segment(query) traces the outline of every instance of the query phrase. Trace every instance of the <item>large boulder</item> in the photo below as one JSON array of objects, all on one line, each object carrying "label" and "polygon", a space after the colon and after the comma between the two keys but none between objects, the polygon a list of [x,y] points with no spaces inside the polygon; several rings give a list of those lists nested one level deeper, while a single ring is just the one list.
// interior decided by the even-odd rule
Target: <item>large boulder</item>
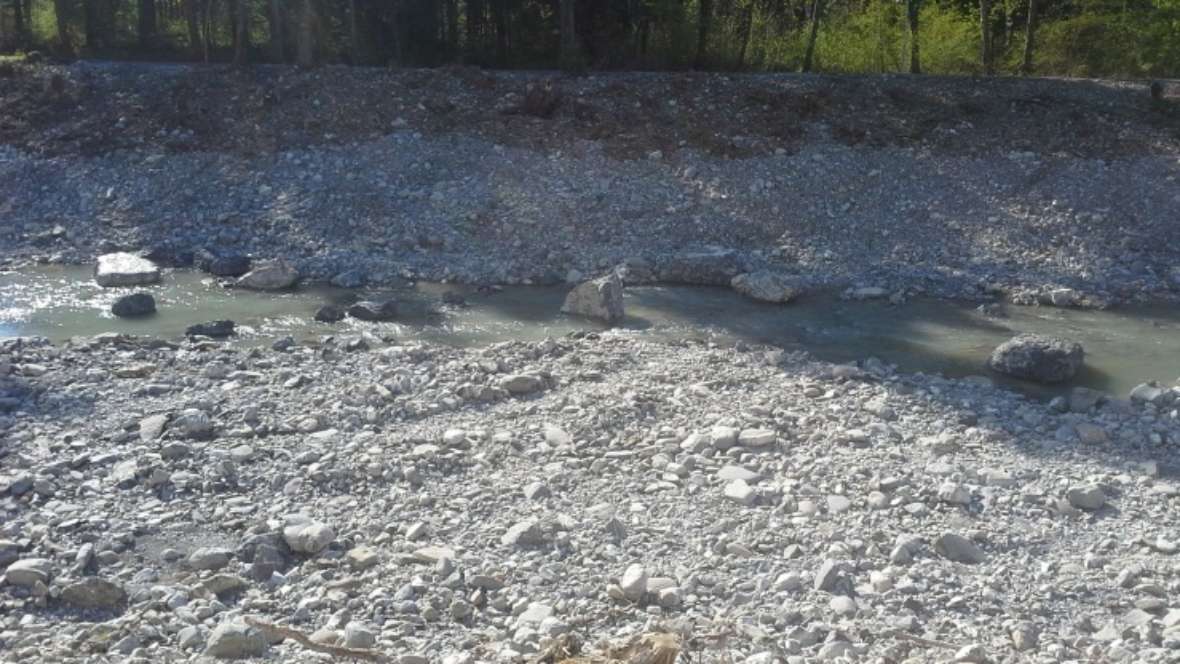
[{"label": "large boulder", "polygon": [[111,312],[117,317],[137,317],[152,314],[156,312],[156,304],[152,295],[148,293],[135,293],[118,298],[112,305]]},{"label": "large boulder", "polygon": [[315,312],[314,317],[315,321],[332,323],[339,322],[345,318],[345,310],[338,306],[333,304],[327,304],[322,306]]},{"label": "large boulder", "polygon": [[1058,338],[1032,334],[1021,334],[1002,344],[994,350],[988,361],[988,366],[994,371],[1022,379],[1045,383],[1061,382],[1073,378],[1084,364],[1084,350],[1078,343]]},{"label": "large boulder", "polygon": [[229,254],[209,258],[203,265],[205,271],[216,276],[225,277],[240,277],[250,272],[252,266],[250,257],[240,254]]},{"label": "large boulder", "polygon": [[585,282],[576,287],[567,295],[561,310],[564,313],[591,318],[610,323],[621,321],[624,317],[623,286],[621,278],[613,273],[605,277]]},{"label": "large boulder", "polygon": [[317,521],[301,521],[285,527],[282,534],[284,540],[293,552],[314,555],[319,553],[328,547],[335,538],[335,531],[329,526]]},{"label": "large boulder", "polygon": [[796,283],[788,276],[767,270],[753,272],[740,274],[732,279],[730,285],[735,291],[753,299],[763,301],[775,303],[787,303],[799,295],[800,289]]},{"label": "large boulder", "polygon": [[362,301],[352,305],[348,308],[347,313],[352,317],[360,320],[373,322],[388,321],[394,320],[398,313],[398,304],[396,300],[387,299],[378,301]]},{"label": "large boulder", "polygon": [[293,287],[299,279],[299,274],[296,269],[283,261],[269,261],[257,265],[247,273],[238,279],[236,283],[238,287],[256,290],[283,290]]},{"label": "large boulder", "polygon": [[129,253],[121,253],[102,254],[98,259],[95,269],[95,280],[100,286],[107,287],[132,286],[155,283],[160,280],[160,271],[156,264],[145,258]]}]

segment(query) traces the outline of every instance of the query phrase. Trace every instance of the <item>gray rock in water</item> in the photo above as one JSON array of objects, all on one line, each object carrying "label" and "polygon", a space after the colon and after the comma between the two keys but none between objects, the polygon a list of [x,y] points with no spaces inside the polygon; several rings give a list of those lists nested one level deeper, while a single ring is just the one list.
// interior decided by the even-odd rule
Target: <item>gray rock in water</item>
[{"label": "gray rock in water", "polygon": [[786,303],[798,296],[801,290],[795,282],[788,276],[767,270],[741,274],[733,278],[730,285],[735,291],[753,299],[763,301],[775,303]]},{"label": "gray rock in water", "polygon": [[240,659],[260,656],[265,653],[269,645],[267,639],[261,631],[248,625],[240,619],[231,619],[218,625],[209,635],[204,655],[225,659]]},{"label": "gray rock in water", "polygon": [[968,539],[954,533],[944,533],[935,541],[935,548],[938,553],[949,560],[966,564],[978,564],[984,561],[986,555],[975,543]]},{"label": "gray rock in water", "polygon": [[221,320],[202,323],[193,325],[186,328],[186,336],[204,336],[218,338],[232,336],[235,332],[236,324],[230,320]]},{"label": "gray rock in water", "polygon": [[561,309],[563,313],[591,318],[610,323],[618,322],[624,318],[623,289],[622,281],[618,275],[613,274],[582,283],[568,294]]},{"label": "gray rock in water", "polygon": [[299,279],[299,272],[284,261],[270,261],[256,266],[236,281],[238,287],[256,290],[283,290],[293,287]]},{"label": "gray rock in water", "polygon": [[95,279],[98,284],[105,287],[132,286],[155,283],[160,280],[160,270],[153,262],[145,258],[128,253],[113,253],[103,255],[98,258],[95,270]]},{"label": "gray rock in water", "polygon": [[204,265],[205,270],[211,274],[222,277],[240,277],[250,272],[252,264],[251,260],[248,256],[237,254],[232,255],[216,256],[210,259]]},{"label": "gray rock in water", "polygon": [[397,317],[399,308],[396,300],[389,299],[378,301],[364,301],[351,305],[347,311],[348,315],[359,320],[374,322],[387,321],[393,320]]},{"label": "gray rock in water", "polygon": [[1063,339],[1031,334],[1021,334],[998,346],[988,360],[988,366],[997,372],[1024,379],[1046,383],[1054,383],[1068,380],[1076,375],[1084,362],[1084,350],[1080,344]]},{"label": "gray rock in water", "polygon": [[1141,402],[1157,404],[1161,403],[1167,398],[1168,390],[1160,387],[1158,383],[1150,382],[1138,385],[1132,389],[1129,395],[1130,400],[1134,402]]},{"label": "gray rock in water", "polygon": [[339,322],[345,318],[345,311],[339,306],[331,304],[321,306],[315,313],[314,316],[315,321],[332,323]]},{"label": "gray rock in water", "polygon": [[134,293],[134,294],[123,296],[117,299],[112,305],[111,310],[112,314],[118,317],[133,317],[149,315],[156,312],[156,304],[153,296],[147,293]]},{"label": "gray rock in water", "polygon": [[76,583],[70,584],[63,589],[60,598],[63,603],[74,608],[89,610],[117,610],[121,608],[127,603],[128,595],[122,587],[109,581],[93,577],[88,577]]}]

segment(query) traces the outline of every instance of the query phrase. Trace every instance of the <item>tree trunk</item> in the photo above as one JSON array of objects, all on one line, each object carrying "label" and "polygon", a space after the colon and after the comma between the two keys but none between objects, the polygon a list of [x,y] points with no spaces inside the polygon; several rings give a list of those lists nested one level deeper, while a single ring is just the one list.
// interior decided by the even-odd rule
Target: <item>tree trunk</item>
[{"label": "tree trunk", "polygon": [[138,6],[139,10],[138,23],[138,37],[140,48],[146,48],[151,47],[155,42],[157,27],[157,16],[155,0],[139,0]]},{"label": "tree trunk", "polygon": [[465,0],[465,7],[466,27],[465,44],[466,59],[470,62],[476,59],[481,48],[483,15],[483,5],[482,0]]},{"label": "tree trunk", "polygon": [[184,0],[184,10],[188,36],[188,42],[189,48],[193,57],[199,56],[201,47],[201,41],[198,4],[201,0]]},{"label": "tree trunk", "polygon": [[1034,55],[1035,34],[1037,22],[1037,13],[1036,0],[1028,0],[1028,13],[1026,27],[1026,37],[1021,68],[1021,72],[1026,75],[1030,75],[1034,67],[1033,59]]},{"label": "tree trunk", "polygon": [[806,73],[811,71],[814,60],[814,54],[823,7],[823,0],[813,0],[809,32],[801,71]]},{"label": "tree trunk", "polygon": [[270,58],[273,62],[282,63],[286,61],[284,43],[284,35],[285,19],[282,0],[269,0],[268,20],[269,32],[269,44]]},{"label": "tree trunk", "polygon": [[238,66],[246,65],[249,56],[250,42],[250,20],[249,3],[245,0],[234,0],[233,14],[234,20],[235,49],[234,54],[234,64]]},{"label": "tree trunk", "polygon": [[980,0],[981,64],[985,75],[991,76],[994,72],[993,62],[991,26],[991,0]]},{"label": "tree trunk", "polygon": [[68,0],[54,0],[53,4],[55,12],[58,46],[63,55],[72,55],[74,50],[69,33],[68,22]]},{"label": "tree trunk", "polygon": [[753,4],[745,8],[741,30],[740,45],[736,68],[740,70],[744,69],[746,57],[750,42],[753,24],[754,10]]},{"label": "tree trunk", "polygon": [[14,19],[14,26],[15,42],[18,49],[23,50],[27,45],[28,37],[24,6],[24,0],[15,0],[13,13]]},{"label": "tree trunk", "polygon": [[448,46],[451,50],[452,57],[454,57],[460,52],[459,45],[459,5],[458,0],[446,0],[446,35]]},{"label": "tree trunk", "polygon": [[907,15],[908,21],[910,42],[909,65],[909,72],[912,74],[921,74],[919,46],[919,21],[921,6],[921,0],[907,0]]},{"label": "tree trunk", "polygon": [[[83,18],[84,36],[87,49],[92,50],[98,48],[101,42],[98,13],[98,9],[96,4],[99,0],[83,0]],[[55,1],[55,8],[64,3]]]},{"label": "tree trunk", "polygon": [[509,40],[508,31],[509,27],[508,22],[507,9],[505,0],[492,0],[493,20],[495,29],[496,47],[496,61],[501,66],[506,66],[508,60]]},{"label": "tree trunk", "polygon": [[696,50],[695,57],[695,67],[699,69],[704,67],[707,55],[708,39],[712,15],[712,0],[698,0],[698,29]]},{"label": "tree trunk", "polygon": [[358,0],[349,0],[348,26],[349,30],[350,57],[353,65],[361,64],[363,58],[359,23],[358,18]]},{"label": "tree trunk", "polygon": [[298,66],[305,67],[315,66],[315,32],[316,18],[313,0],[300,0],[299,28],[298,32],[296,62]]},{"label": "tree trunk", "polygon": [[576,28],[575,0],[560,0],[560,25],[561,47],[561,62],[562,68],[568,71],[575,70],[578,66],[578,42]]},{"label": "tree trunk", "polygon": [[201,28],[203,39],[203,60],[207,63],[211,62],[215,45],[214,40],[213,20],[215,13],[217,0],[202,0],[202,5]]}]

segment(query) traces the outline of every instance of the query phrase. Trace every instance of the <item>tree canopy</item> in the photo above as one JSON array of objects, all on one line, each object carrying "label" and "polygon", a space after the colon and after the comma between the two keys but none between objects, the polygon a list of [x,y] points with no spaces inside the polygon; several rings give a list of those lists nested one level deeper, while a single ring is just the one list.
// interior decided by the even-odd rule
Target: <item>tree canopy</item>
[{"label": "tree canopy", "polygon": [[1175,76],[1180,69],[1180,0],[0,0],[0,51],[42,50],[65,56],[171,60],[425,66],[459,63],[501,68],[630,69],[704,69],[769,71],[896,72],[953,74],[1020,73],[1091,76]]}]

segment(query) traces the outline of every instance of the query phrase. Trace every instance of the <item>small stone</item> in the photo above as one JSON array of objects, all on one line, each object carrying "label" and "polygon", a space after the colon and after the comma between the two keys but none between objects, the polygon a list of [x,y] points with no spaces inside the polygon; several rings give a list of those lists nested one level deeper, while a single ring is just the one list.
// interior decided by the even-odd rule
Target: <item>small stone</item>
[{"label": "small stone", "polygon": [[335,533],[333,529],[325,524],[313,521],[287,526],[283,531],[283,539],[294,552],[312,555],[317,554],[324,550],[335,538]]},{"label": "small stone", "polygon": [[642,565],[636,564],[632,564],[625,571],[620,579],[619,584],[625,598],[633,602],[637,602],[642,599],[646,591],[648,578],[646,570]]},{"label": "small stone", "polygon": [[824,561],[816,572],[814,580],[814,588],[819,591],[828,592],[833,592],[842,581],[842,571],[841,566],[838,561],[828,559]]},{"label": "small stone", "polygon": [[163,414],[157,414],[142,419],[139,423],[139,438],[144,442],[151,442],[159,439],[168,423],[168,416]]},{"label": "small stone", "polygon": [[230,336],[235,333],[236,324],[230,320],[218,320],[209,322],[192,325],[186,328],[185,336],[202,336],[216,338],[222,338]]},{"label": "small stone", "polygon": [[204,648],[206,641],[205,633],[197,626],[190,625],[181,629],[178,633],[178,646],[183,650],[192,650]]},{"label": "small stone", "polygon": [[1021,622],[1011,629],[1010,634],[1014,649],[1019,652],[1023,652],[1036,649],[1038,645],[1039,635],[1039,631],[1033,623],[1029,622]]},{"label": "small stone", "polygon": [[399,307],[397,300],[387,299],[378,301],[362,301],[352,305],[347,310],[348,315],[359,320],[373,322],[393,321],[398,317]]},{"label": "small stone", "polygon": [[990,661],[983,646],[978,644],[972,644],[960,648],[955,654],[952,662],[966,664],[986,664]]},{"label": "small stone", "polygon": [[1070,505],[1076,508],[1089,511],[1101,509],[1106,503],[1106,497],[1101,487],[1094,485],[1070,487],[1066,493],[1066,498]]},{"label": "small stone", "polygon": [[19,560],[10,564],[5,571],[5,581],[13,586],[30,587],[37,583],[48,584],[52,571],[52,564],[50,560],[41,558],[28,558]]},{"label": "small stone", "polygon": [[539,376],[528,374],[507,375],[500,383],[500,387],[512,394],[517,395],[521,395],[534,393],[543,390],[545,385],[543,379]]},{"label": "small stone", "polygon": [[207,438],[211,433],[213,429],[213,425],[208,415],[203,411],[196,409],[186,409],[177,417],[174,423],[176,429],[188,438],[200,439]]},{"label": "small stone", "polygon": [[269,644],[262,632],[239,619],[223,621],[211,632],[206,641],[205,655],[223,659],[241,659],[262,656],[266,651]]},{"label": "small stone", "polygon": [[841,616],[850,616],[855,614],[857,610],[856,602],[851,598],[843,595],[839,595],[834,597],[830,600],[829,605],[832,611]]},{"label": "small stone", "polygon": [[343,641],[344,647],[355,649],[369,649],[375,646],[377,641],[377,635],[375,631],[371,626],[355,621],[351,621],[344,628]]},{"label": "small stone", "polygon": [[968,539],[954,533],[944,533],[935,541],[935,550],[944,557],[950,560],[966,564],[977,564],[983,562],[985,558],[984,552],[974,543]]},{"label": "small stone", "polygon": [[723,451],[727,450],[735,446],[738,441],[739,432],[736,428],[725,426],[715,426],[711,431],[710,438],[710,442],[714,448]]},{"label": "small stone", "polygon": [[538,546],[546,543],[546,538],[542,529],[536,520],[527,520],[518,523],[509,528],[507,532],[501,537],[501,543],[506,546]]},{"label": "small stone", "polygon": [[774,444],[777,439],[777,435],[774,431],[766,429],[747,429],[740,432],[738,438],[738,444],[744,447],[755,448],[765,447]]},{"label": "small stone", "polygon": [[62,590],[61,601],[70,607],[86,610],[117,610],[127,603],[128,596],[121,586],[106,580],[94,577],[89,577],[69,585]]},{"label": "small stone", "polygon": [[735,479],[724,486],[724,496],[729,500],[745,506],[752,506],[756,501],[757,497],[753,488],[745,481],[741,479]]},{"label": "small stone", "polygon": [[539,481],[535,481],[530,483],[524,487],[523,492],[524,496],[530,500],[540,500],[551,497],[552,493],[544,483]]},{"label": "small stone", "polygon": [[717,477],[724,481],[742,480],[748,483],[756,483],[762,479],[759,473],[752,471],[740,466],[726,465],[721,468],[717,473]]},{"label": "small stone", "polygon": [[956,505],[968,505],[971,501],[971,492],[961,485],[951,482],[941,484],[938,490],[938,498],[941,502]]},{"label": "small stone", "polygon": [[330,304],[321,306],[317,309],[314,315],[314,320],[321,322],[333,323],[341,321],[346,317],[346,313],[344,309],[336,305]]},{"label": "small stone", "polygon": [[369,569],[375,566],[379,563],[380,557],[376,551],[366,546],[359,546],[347,551],[346,558],[349,564],[354,570],[361,571]]},{"label": "small stone", "polygon": [[228,549],[209,547],[196,549],[188,556],[187,563],[190,568],[197,570],[217,570],[223,568],[228,565],[232,553]]}]

